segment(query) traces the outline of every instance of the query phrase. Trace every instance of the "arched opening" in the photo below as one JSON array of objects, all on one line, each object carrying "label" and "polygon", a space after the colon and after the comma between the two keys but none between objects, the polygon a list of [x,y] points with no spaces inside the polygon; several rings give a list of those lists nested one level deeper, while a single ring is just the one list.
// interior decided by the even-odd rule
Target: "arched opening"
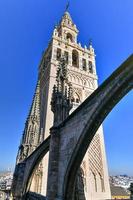
[{"label": "arched opening", "polygon": [[57,52],[56,59],[59,61],[61,57],[61,49],[59,48],[57,48]]},{"label": "arched opening", "polygon": [[89,61],[89,72],[92,73],[93,73],[93,66],[92,61]]},{"label": "arched opening", "polygon": [[42,182],[43,170],[43,166],[41,161],[34,171],[33,176],[30,187],[29,191],[30,190],[31,192],[40,193],[41,193]]},{"label": "arched opening", "polygon": [[73,38],[72,34],[68,33],[67,34],[66,38],[69,42],[69,39],[72,43],[73,42]]},{"label": "arched opening", "polygon": [[[50,136],[49,136],[32,154],[28,157],[28,161],[26,158],[26,164],[27,166],[26,171],[27,169],[26,177],[24,181],[23,189],[23,193],[24,197],[30,190],[37,192],[40,192],[41,188],[42,175],[43,167],[42,162],[43,164],[43,159],[46,157],[49,150]],[[38,186],[36,188],[36,183],[38,182]],[[34,183],[32,182],[33,180],[34,178]],[[29,164],[29,165],[27,164],[28,162]],[[37,182],[35,182],[36,180]]]},{"label": "arched opening", "polygon": [[82,68],[85,72],[87,70],[86,61],[87,60],[83,58],[82,61]]},{"label": "arched opening", "polygon": [[65,58],[67,65],[69,62],[69,54],[66,50],[64,53]]},{"label": "arched opening", "polygon": [[79,55],[77,51],[75,50],[73,50],[72,53],[72,66],[79,68]]}]

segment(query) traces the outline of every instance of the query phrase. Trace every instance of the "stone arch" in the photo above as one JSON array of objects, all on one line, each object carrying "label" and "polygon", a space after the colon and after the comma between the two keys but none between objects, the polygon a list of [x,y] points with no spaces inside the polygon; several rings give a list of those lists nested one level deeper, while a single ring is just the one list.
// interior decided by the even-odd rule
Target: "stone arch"
[{"label": "stone arch", "polygon": [[[16,166],[14,176],[12,191],[13,196],[16,197],[16,195],[23,195],[19,197],[21,198],[22,196],[24,200],[26,195],[30,187],[33,176],[33,173],[42,159],[46,154],[49,150],[50,139],[51,137],[49,136],[45,141],[41,143],[39,147],[26,159],[22,162],[21,162]],[[19,174],[21,170],[21,176],[20,178]],[[20,187],[21,185],[21,189]]]},{"label": "stone arch", "polygon": [[66,36],[66,39],[71,41],[72,43],[73,41],[73,35],[72,34],[68,32]]},{"label": "stone arch", "polygon": [[40,193],[41,193],[42,178],[43,173],[43,169],[42,162],[40,163],[39,164],[34,171],[34,173],[32,177],[30,182],[30,186],[29,190],[33,192]]},{"label": "stone arch", "polygon": [[91,142],[96,132],[106,117],[120,100],[132,89],[133,89],[133,56],[131,56],[128,60],[123,63],[106,81],[82,104],[81,103],[82,108],[86,103],[91,101],[95,102],[92,109],[93,111],[90,117],[88,115],[88,119],[86,124],[82,132],[74,149],[65,175],[64,186],[64,199],[66,200],[70,200],[72,199],[73,189],[76,173]]},{"label": "stone arch", "polygon": [[[25,183],[24,194],[27,193],[30,187],[31,183],[32,180],[34,175],[34,171],[37,169],[38,165],[41,161],[44,156],[45,156],[49,149],[49,147],[50,137],[48,137],[42,144],[42,146],[45,146],[46,145],[45,149],[44,147],[42,148],[43,150],[39,152],[39,150],[36,156],[34,158],[32,162],[32,164],[30,170],[28,171],[28,175],[27,175]],[[28,161],[27,163],[27,168],[28,166]],[[43,144],[44,142],[45,144],[45,145]],[[31,155],[32,157],[32,154]]]},{"label": "stone arch", "polygon": [[77,50],[73,49],[72,54],[72,66],[79,68],[79,54]]},{"label": "stone arch", "polygon": [[[120,100],[133,88],[133,56],[123,63],[121,67],[116,70],[95,92],[80,105],[72,114],[65,122],[66,124],[73,117],[77,118],[78,113],[84,114],[85,122],[84,120],[83,131],[81,128],[81,133],[77,139],[72,151],[68,163],[66,170],[65,168],[65,173],[62,177],[63,180],[62,185],[65,189],[60,192],[63,192],[63,199],[68,200],[72,200],[72,197],[74,189],[75,178],[84,156],[95,134],[102,123],[106,117]],[[24,166],[24,172],[25,170],[24,178],[21,185],[22,189],[22,194],[25,194],[27,191],[30,178],[34,170],[37,165],[48,151],[49,149],[50,135],[30,156],[21,163],[19,163],[17,167],[20,165]],[[20,167],[21,173],[22,175],[22,171]],[[88,113],[89,110],[89,115]]]}]

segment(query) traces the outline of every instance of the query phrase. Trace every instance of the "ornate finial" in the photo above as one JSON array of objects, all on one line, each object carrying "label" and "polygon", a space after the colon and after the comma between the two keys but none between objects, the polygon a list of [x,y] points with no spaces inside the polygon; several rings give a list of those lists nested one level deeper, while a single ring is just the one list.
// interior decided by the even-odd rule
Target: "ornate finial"
[{"label": "ornate finial", "polygon": [[66,12],[67,12],[70,6],[70,2],[68,1],[66,5],[65,13]]},{"label": "ornate finial", "polygon": [[56,85],[54,85],[53,90],[53,92],[51,102],[51,110],[53,111],[54,115],[54,126],[56,126],[60,124],[62,122],[67,118],[72,107],[72,86],[68,80],[67,65],[65,56],[62,56],[60,59],[60,61],[57,70],[56,81]]},{"label": "ornate finial", "polygon": [[67,67],[66,60],[65,56],[62,56],[60,59],[59,66],[58,66],[56,78],[57,82],[61,82],[59,83],[64,84],[64,81],[68,82],[67,81]]}]

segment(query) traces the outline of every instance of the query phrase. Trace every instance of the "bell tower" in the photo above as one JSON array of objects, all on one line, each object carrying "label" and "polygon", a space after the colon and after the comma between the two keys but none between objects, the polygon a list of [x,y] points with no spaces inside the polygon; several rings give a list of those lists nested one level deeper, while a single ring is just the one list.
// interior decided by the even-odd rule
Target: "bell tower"
[{"label": "bell tower", "polygon": [[[54,29],[51,40],[49,43],[47,48],[43,54],[39,67],[38,83],[29,116],[27,120],[22,140],[20,147],[17,162],[21,161],[31,154],[39,144],[49,136],[51,127],[63,120],[68,116],[69,111],[73,112],[86,98],[94,92],[98,86],[97,79],[94,49],[91,42],[86,46],[82,47],[77,41],[78,34],[79,32],[68,11],[66,11],[62,17],[60,22]],[[102,125],[98,130],[88,150],[87,151],[80,168],[79,175],[77,179],[76,191],[79,193],[78,197],[81,196],[80,200],[86,199],[87,200],[100,200],[111,199],[108,173]],[[45,196],[46,195],[48,168],[48,155],[47,153],[36,170],[31,186],[31,190],[40,193]],[[70,92],[66,87],[66,83],[69,83],[69,89],[73,91],[73,93],[70,104],[69,99]],[[63,92],[63,96],[60,96],[60,88]],[[59,101],[58,107],[55,106],[55,102]],[[84,185],[84,189],[81,189],[80,185]],[[71,102],[73,106],[71,110]],[[61,108],[63,112],[59,112]],[[58,84],[55,86],[54,86],[56,82]],[[50,110],[52,105],[52,111]],[[66,72],[67,74],[67,80],[66,77]],[[53,114],[54,111],[55,117]],[[65,66],[64,62],[65,59]]]},{"label": "bell tower", "polygon": [[[68,79],[72,86],[73,92],[73,99],[72,97],[73,107],[71,112],[79,106],[98,86],[97,80],[98,78],[96,73],[95,54],[93,46],[91,40],[88,46],[82,47],[80,43],[77,42],[77,38],[79,32],[70,15],[68,11],[66,11],[61,19],[60,23],[55,27],[53,33],[52,38],[42,58],[39,69],[40,91],[40,123],[41,131],[40,137],[42,141],[49,135],[49,130],[52,126],[54,121],[50,103],[51,103],[52,95],[53,88],[56,81],[56,76],[61,57],[65,57],[66,62],[67,66]],[[104,143],[103,130],[101,126],[97,132],[83,160],[81,167],[82,175],[81,174],[84,184],[84,188],[85,196],[87,200],[111,199],[110,192],[108,173]],[[48,155],[43,161],[44,174],[42,184],[42,194],[46,195],[45,194],[47,182]]]}]

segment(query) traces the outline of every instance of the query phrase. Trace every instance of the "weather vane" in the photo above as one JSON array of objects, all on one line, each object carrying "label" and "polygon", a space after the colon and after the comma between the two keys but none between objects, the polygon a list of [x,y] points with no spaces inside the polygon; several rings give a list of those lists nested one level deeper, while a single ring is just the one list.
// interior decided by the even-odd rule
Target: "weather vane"
[{"label": "weather vane", "polygon": [[89,45],[93,46],[92,45],[92,38],[90,38],[89,41]]},{"label": "weather vane", "polygon": [[69,11],[68,10],[70,6],[70,2],[68,1],[66,5],[66,7],[65,11]]}]

